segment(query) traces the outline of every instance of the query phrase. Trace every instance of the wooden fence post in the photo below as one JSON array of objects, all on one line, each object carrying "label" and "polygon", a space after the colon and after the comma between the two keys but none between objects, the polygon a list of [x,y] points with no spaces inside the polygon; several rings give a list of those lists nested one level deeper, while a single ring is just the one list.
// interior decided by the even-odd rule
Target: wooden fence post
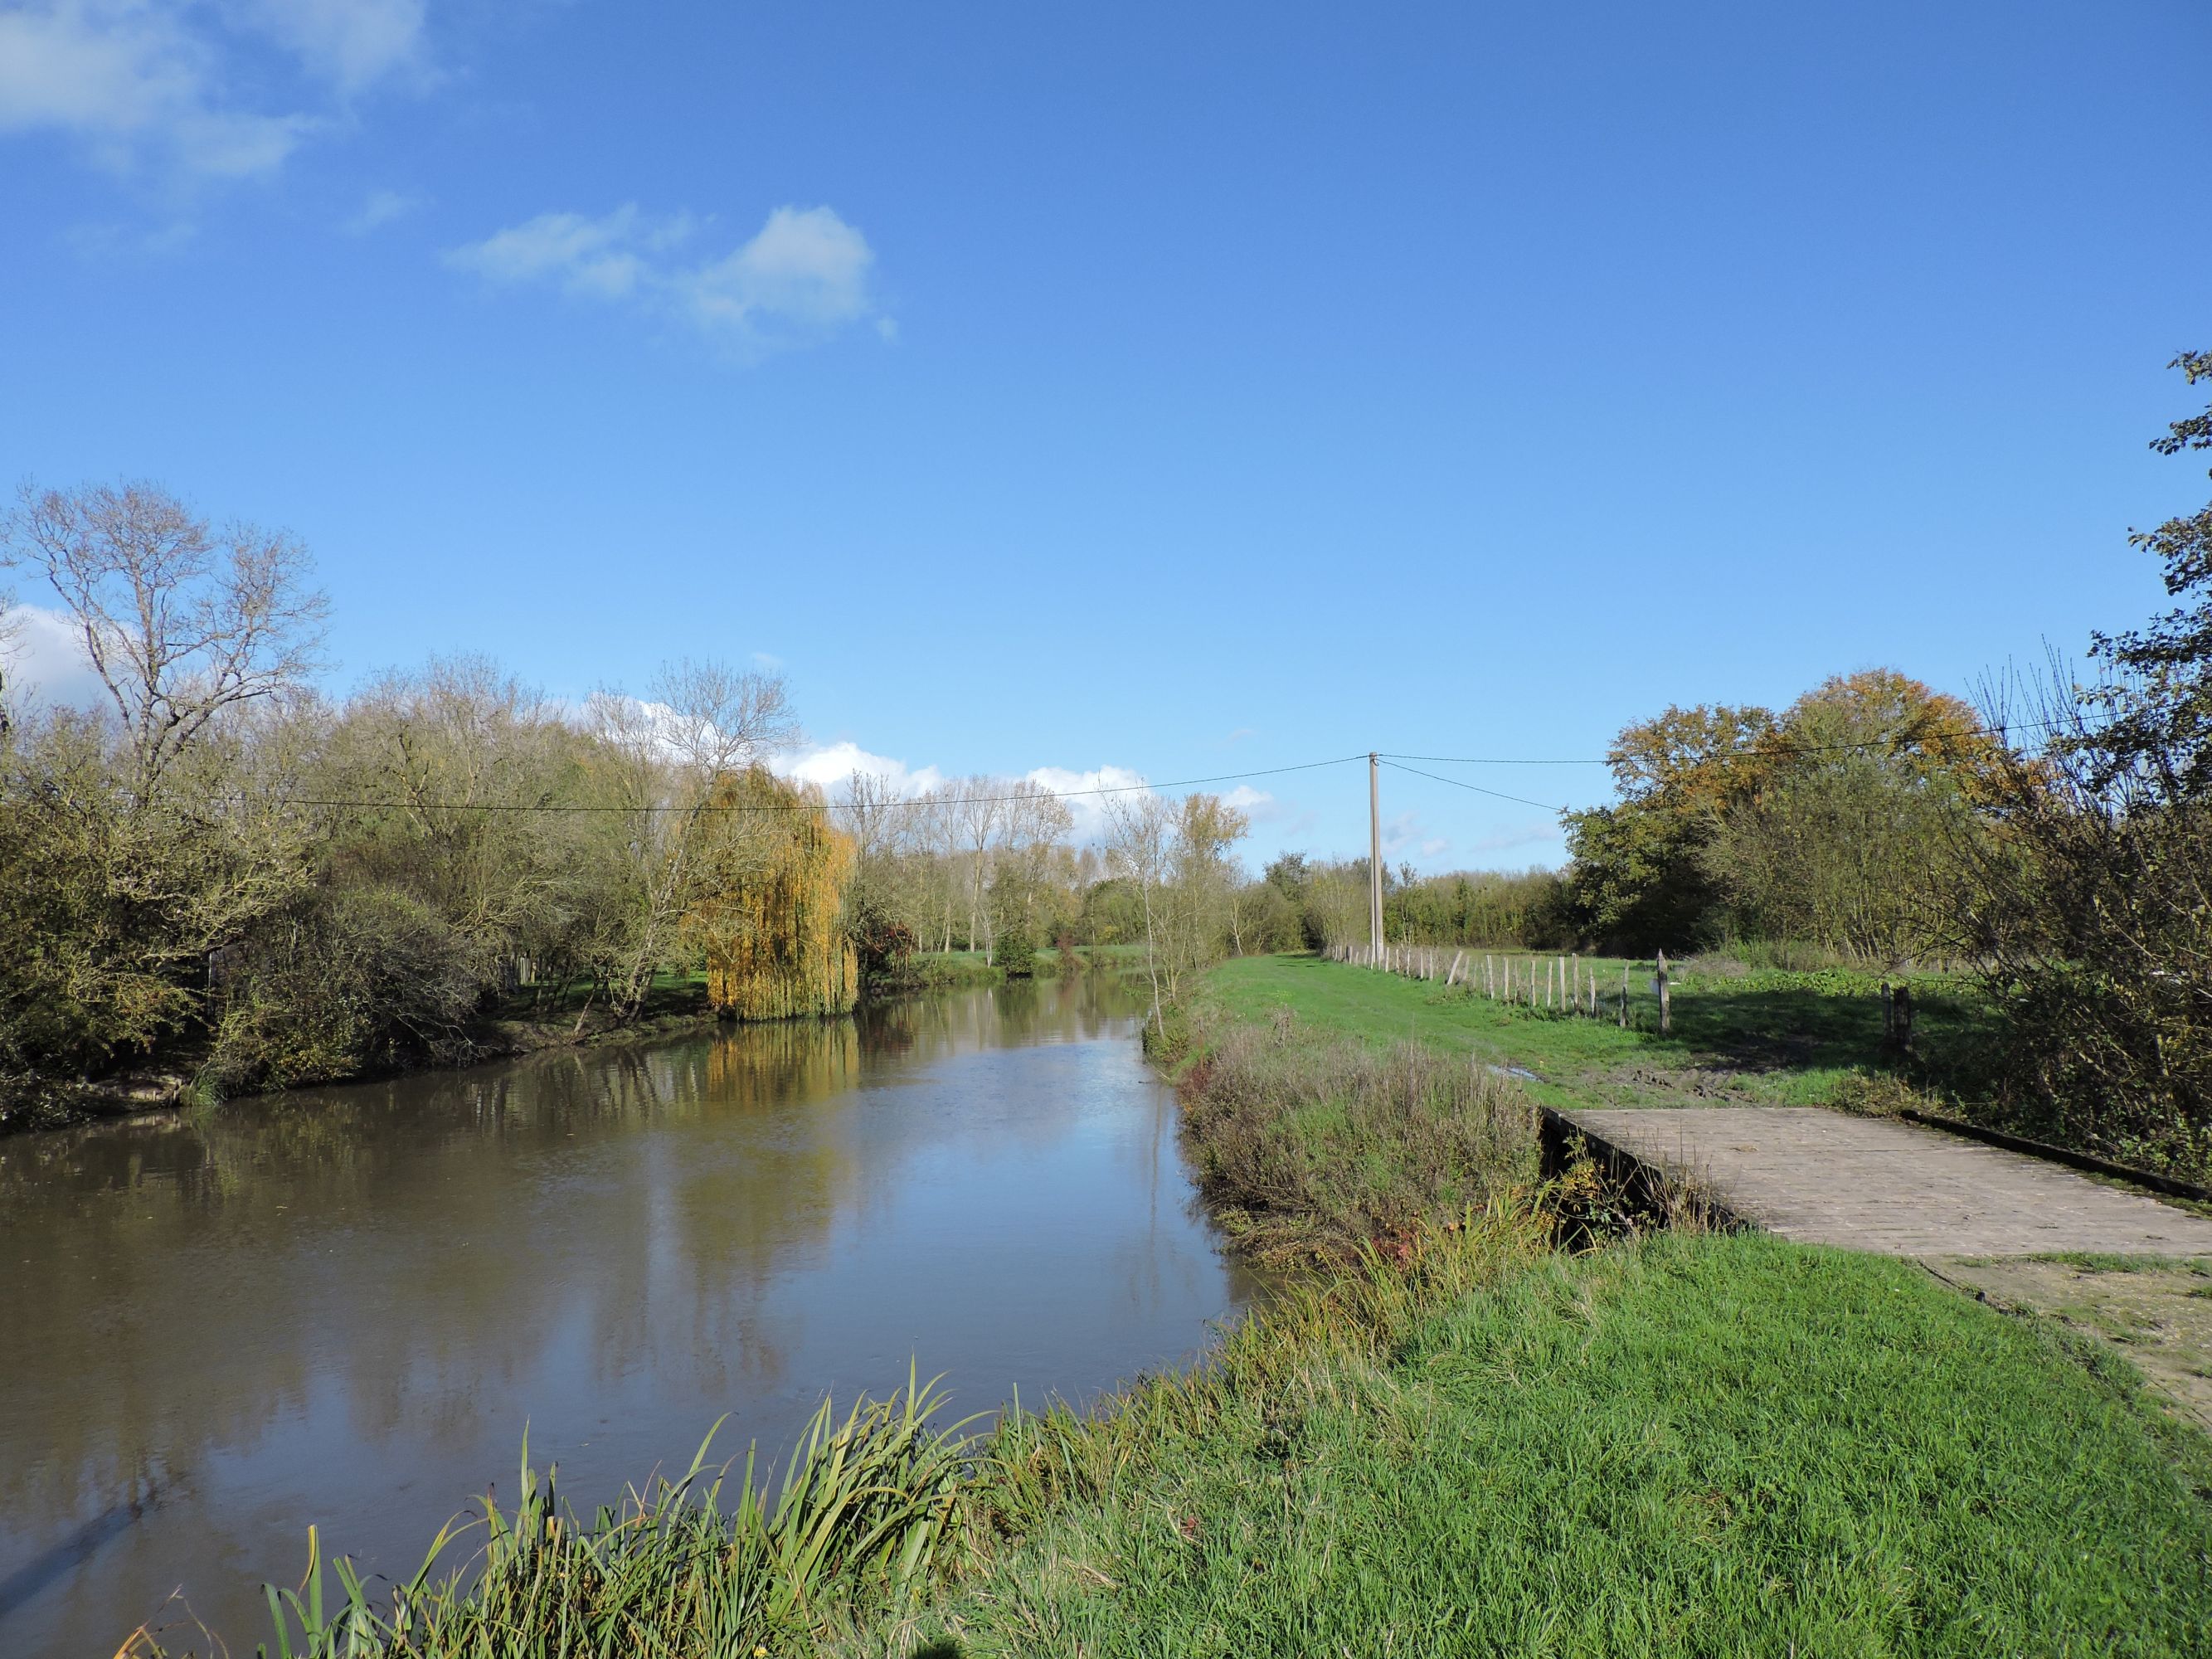
[{"label": "wooden fence post", "polygon": [[1628,1013],[1631,984],[1631,964],[1624,959],[1622,969],[1622,977],[1619,1017],[1619,1024],[1621,1030],[1628,1027]]},{"label": "wooden fence post", "polygon": [[1662,1036],[1671,1032],[1671,1001],[1668,965],[1662,949],[1656,955],[1656,986],[1659,1002],[1659,1030]]}]

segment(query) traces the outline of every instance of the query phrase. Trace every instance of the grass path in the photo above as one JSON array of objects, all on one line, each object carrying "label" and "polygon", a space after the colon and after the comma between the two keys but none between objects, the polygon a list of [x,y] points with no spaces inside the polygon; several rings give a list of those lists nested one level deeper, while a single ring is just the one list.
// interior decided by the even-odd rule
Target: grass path
[{"label": "grass path", "polygon": [[[1892,1074],[1881,1049],[1881,1013],[1873,997],[1837,994],[1807,983],[1820,976],[1753,975],[1738,981],[1691,979],[1680,983],[1674,1000],[1674,1033],[1620,1028],[1611,1017],[1571,1018],[1494,1001],[1455,988],[1349,967],[1311,957],[1252,957],[1227,962],[1209,976],[1208,989],[1224,1010],[1243,1018],[1261,1019],[1281,1006],[1316,1030],[1349,1034],[1376,1042],[1412,1038],[1447,1051],[1537,1073],[1527,1091],[1540,1103],[1557,1108],[1686,1104],[1708,1101],[1809,1105],[1830,1099],[1842,1087]],[[1961,1000],[1923,995],[1923,1022],[1936,1040],[1973,1024],[1974,1011]],[[1656,1004],[1647,992],[1649,964],[1635,964],[1632,1017],[1656,1024]],[[1604,986],[1617,985],[1620,962],[1585,960]]]}]

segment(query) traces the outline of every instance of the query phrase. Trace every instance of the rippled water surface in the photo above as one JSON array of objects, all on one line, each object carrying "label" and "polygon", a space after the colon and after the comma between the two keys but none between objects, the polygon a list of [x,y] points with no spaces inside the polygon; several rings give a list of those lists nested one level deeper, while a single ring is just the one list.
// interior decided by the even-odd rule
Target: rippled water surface
[{"label": "rippled water surface", "polygon": [[526,1425],[534,1463],[557,1459],[568,1497],[588,1508],[660,1464],[683,1467],[717,1415],[729,1450],[756,1437],[780,1458],[822,1392],[884,1391],[904,1381],[910,1356],[947,1378],[963,1412],[1055,1392],[1078,1397],[1195,1353],[1247,1292],[1200,1215],[1175,1143],[1175,1103],[1140,1060],[1135,1002],[1116,985],[1080,979],[899,1002],[849,1021],[749,1027],[241,1103],[188,1121],[141,1121],[0,1141],[0,1654],[108,1654],[140,1619],[181,1617],[173,1591],[241,1654],[268,1633],[258,1583],[297,1578],[308,1524],[373,1571],[410,1571],[441,1522],[489,1486],[512,1496]]}]

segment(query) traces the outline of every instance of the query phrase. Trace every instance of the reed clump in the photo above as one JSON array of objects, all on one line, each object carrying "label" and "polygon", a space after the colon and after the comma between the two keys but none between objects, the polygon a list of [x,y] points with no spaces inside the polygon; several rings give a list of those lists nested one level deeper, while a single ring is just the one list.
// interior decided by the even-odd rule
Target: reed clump
[{"label": "reed clump", "polygon": [[1183,1132],[1202,1189],[1224,1226],[1245,1249],[1263,1258],[1351,1261],[1363,1247],[1402,1255],[1416,1235],[1514,1188],[1532,1186],[1537,1174],[1537,1113],[1518,1085],[1474,1059],[1455,1058],[1411,1041],[1382,1045],[1310,1032],[1281,1008],[1267,1025],[1237,1021],[1200,1006],[1181,1028]]},{"label": "reed clump", "polygon": [[[939,1425],[945,1392],[910,1376],[908,1385],[882,1400],[860,1401],[840,1420],[825,1398],[778,1480],[749,1453],[742,1464],[710,1465],[712,1431],[681,1479],[660,1480],[585,1522],[561,1501],[553,1474],[532,1470],[525,1443],[519,1499],[507,1510],[487,1498],[481,1516],[442,1529],[412,1578],[378,1591],[347,1558],[325,1558],[311,1530],[308,1569],[297,1590],[267,1590],[276,1638],[259,1650],[275,1659],[495,1659],[527,1655],[684,1659],[806,1650],[861,1617],[878,1622],[910,1607],[945,1569],[963,1519],[962,1489],[969,1472],[968,1423]],[[167,1659],[160,1640],[143,1631],[117,1659]]]}]

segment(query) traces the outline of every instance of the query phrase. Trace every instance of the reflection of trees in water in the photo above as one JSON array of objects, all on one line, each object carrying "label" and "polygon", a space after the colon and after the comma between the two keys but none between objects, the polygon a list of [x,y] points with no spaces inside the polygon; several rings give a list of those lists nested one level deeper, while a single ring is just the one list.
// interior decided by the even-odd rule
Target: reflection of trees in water
[{"label": "reflection of trees in water", "polygon": [[854,1017],[866,1053],[930,1060],[949,1054],[1046,1041],[1091,1041],[1123,1032],[1141,1012],[1141,1004],[1129,986],[1117,977],[1103,975],[1077,975],[995,985],[978,991],[949,995],[919,995],[862,1007]]},{"label": "reflection of trees in water", "polygon": [[15,1526],[48,1542],[153,1481],[186,1478],[211,1449],[248,1448],[337,1386],[356,1440],[374,1443],[404,1426],[434,1454],[473,1455],[480,1411],[527,1404],[521,1391],[547,1378],[603,1399],[656,1371],[694,1377],[734,1404],[779,1384],[796,1332],[772,1295],[793,1261],[823,1249],[865,1194],[869,1166],[908,1136],[945,1130],[879,1121],[875,1140],[863,1142],[855,1086],[874,1070],[907,1071],[976,1049],[1125,1030],[1135,1011],[1095,981],[1071,980],[893,1002],[848,1019],[729,1028],[670,1042],[549,1053],[512,1063],[244,1103],[210,1113],[15,1139],[0,1158],[0,1500]]}]

